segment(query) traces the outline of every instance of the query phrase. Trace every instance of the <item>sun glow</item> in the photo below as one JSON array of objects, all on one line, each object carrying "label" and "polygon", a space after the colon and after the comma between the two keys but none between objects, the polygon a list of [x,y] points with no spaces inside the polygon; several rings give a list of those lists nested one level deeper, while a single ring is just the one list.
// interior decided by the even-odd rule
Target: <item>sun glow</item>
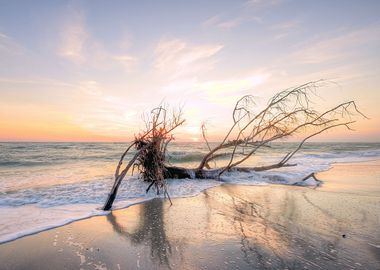
[{"label": "sun glow", "polygon": [[[231,125],[231,113],[237,100],[248,93],[265,103],[275,92],[321,78],[333,79],[339,85],[319,93],[329,106],[352,98],[372,120],[357,123],[357,132],[331,132],[322,138],[330,140],[352,140],[377,141],[380,136],[380,111],[377,103],[380,98],[377,54],[380,43],[380,26],[376,9],[367,4],[349,4],[367,11],[366,20],[358,20],[360,14],[345,11],[340,20],[326,16],[324,6],[316,2],[307,3],[317,12],[305,17],[302,7],[296,7],[291,14],[282,1],[276,6],[282,17],[267,15],[276,10],[267,10],[263,13],[258,9],[230,1],[217,3],[225,15],[216,14],[212,4],[205,6],[202,13],[192,5],[172,17],[165,17],[168,6],[164,4],[146,12],[143,19],[131,13],[136,4],[126,2],[117,7],[109,7],[114,17],[109,18],[92,3],[87,6],[76,4],[52,4],[48,8],[34,4],[35,11],[32,16],[21,9],[10,17],[5,8],[0,11],[0,58],[0,140],[108,140],[112,141],[129,140],[143,128],[142,114],[164,102],[172,106],[182,106],[186,123],[179,132],[183,135],[179,140],[188,141],[201,138],[200,126],[203,121],[209,122],[210,137],[218,141]],[[36,31],[35,35],[25,36],[23,27],[15,27],[16,21],[23,21],[27,27]],[[49,15],[41,17],[40,10],[51,8]],[[108,27],[103,21],[116,22],[117,27]],[[164,16],[166,20],[157,20],[157,16]],[[180,30],[179,24],[188,26]],[[318,20],[322,16],[327,18],[323,21]],[[153,24],[157,32],[151,31]]]}]

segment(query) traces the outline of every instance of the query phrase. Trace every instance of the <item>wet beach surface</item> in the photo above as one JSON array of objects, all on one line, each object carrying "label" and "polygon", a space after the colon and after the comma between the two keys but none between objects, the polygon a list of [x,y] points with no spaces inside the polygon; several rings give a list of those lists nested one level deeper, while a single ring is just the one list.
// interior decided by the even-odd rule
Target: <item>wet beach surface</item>
[{"label": "wet beach surface", "polygon": [[225,185],[209,189],[195,197],[174,199],[172,207],[168,201],[156,199],[121,210],[114,211],[107,216],[93,217],[0,245],[0,269],[380,269],[380,162],[361,163],[334,165],[333,169],[318,175],[325,182],[322,187],[315,189],[302,187],[273,185],[259,186]]}]

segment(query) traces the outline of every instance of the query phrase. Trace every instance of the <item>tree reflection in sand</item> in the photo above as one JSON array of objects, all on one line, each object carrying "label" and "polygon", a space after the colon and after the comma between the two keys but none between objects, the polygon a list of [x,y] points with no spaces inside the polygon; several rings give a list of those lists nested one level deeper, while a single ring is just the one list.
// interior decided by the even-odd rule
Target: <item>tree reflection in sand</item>
[{"label": "tree reflection in sand", "polygon": [[[273,186],[243,186],[228,184],[209,189],[192,198],[176,198],[171,207],[169,202],[158,198],[120,210],[114,211],[107,216],[95,217],[8,243],[0,245],[0,257],[1,265],[13,266],[5,269],[50,269],[50,263],[44,268],[38,260],[15,260],[10,254],[32,254],[33,258],[48,258],[56,263],[56,269],[92,269],[96,265],[109,269],[380,269],[379,242],[379,196],[369,194],[365,196],[341,192],[331,192],[295,187]],[[63,255],[69,259],[62,260]]]},{"label": "tree reflection in sand", "polygon": [[212,268],[217,264],[219,269],[303,269],[306,265],[308,269],[349,269],[360,263],[365,267],[373,258],[362,238],[352,234],[347,238],[342,238],[341,232],[355,229],[346,220],[338,217],[329,207],[327,194],[323,200],[312,190],[282,187],[242,187],[230,185],[224,185],[217,188],[210,189],[191,199],[176,199],[173,206],[158,198],[126,210],[109,214],[106,218],[116,233],[129,241],[127,245],[120,243],[120,248],[124,247],[128,253],[132,245],[145,258],[140,258],[140,269],[160,268],[165,269],[189,269]]},{"label": "tree reflection in sand", "polygon": [[166,235],[163,216],[163,201],[160,199],[154,199],[142,204],[142,212],[137,230],[133,232],[128,232],[127,228],[118,223],[116,216],[111,212],[107,217],[108,220],[112,225],[115,232],[130,239],[133,244],[140,244],[149,245],[151,250],[151,258],[156,261],[161,265],[163,264],[170,268],[169,257],[171,253],[171,245]]},{"label": "tree reflection in sand", "polygon": [[[240,235],[241,251],[243,255],[243,260],[254,269],[300,269],[306,267],[310,269],[342,269],[351,268],[358,265],[355,260],[362,260],[361,256],[366,255],[356,250],[355,256],[350,255],[349,250],[353,248],[351,245],[358,240],[342,238],[340,232],[347,230],[349,225],[319,206],[312,203],[307,199],[308,191],[301,190],[297,192],[284,190],[280,193],[270,195],[263,192],[248,196],[241,192],[237,193],[235,187],[226,185],[221,187],[224,191],[223,199],[219,199],[220,209],[224,208],[224,217],[230,220],[236,236]],[[213,204],[210,208],[217,209],[218,207],[213,199]],[[276,199],[275,195],[280,195]]]}]

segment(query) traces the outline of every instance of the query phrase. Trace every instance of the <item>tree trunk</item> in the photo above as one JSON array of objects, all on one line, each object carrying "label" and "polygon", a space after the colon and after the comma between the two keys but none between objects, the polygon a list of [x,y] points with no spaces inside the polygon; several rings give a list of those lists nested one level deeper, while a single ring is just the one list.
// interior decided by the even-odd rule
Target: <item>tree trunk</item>
[{"label": "tree trunk", "polygon": [[107,211],[111,209],[120,185],[121,181],[120,181],[116,183],[111,190],[106,201],[106,202],[103,207],[103,210]]}]

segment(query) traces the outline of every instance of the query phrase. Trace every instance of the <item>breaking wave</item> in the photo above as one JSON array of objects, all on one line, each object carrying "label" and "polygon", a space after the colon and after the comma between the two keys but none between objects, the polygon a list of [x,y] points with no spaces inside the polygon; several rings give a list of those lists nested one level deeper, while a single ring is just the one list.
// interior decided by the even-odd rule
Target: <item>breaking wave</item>
[{"label": "breaking wave", "polygon": [[[103,203],[113,182],[113,170],[126,144],[116,143],[0,143],[0,214],[2,218],[0,222],[0,242],[10,241],[19,237],[65,224],[80,219],[96,215],[102,215],[107,213],[99,210]],[[292,185],[310,173],[328,170],[333,163],[354,162],[366,161],[380,158],[380,144],[349,144],[345,143],[337,144],[310,144],[305,145],[304,149],[295,156],[292,162],[298,165],[294,167],[287,167],[264,172],[229,172],[223,175],[220,180],[172,179],[168,182],[168,189],[171,197],[182,197],[193,196],[208,188],[227,183],[250,185],[258,185],[275,184]],[[135,175],[127,178],[122,184],[115,204],[115,208],[121,208],[156,197],[155,191],[145,192],[147,186]],[[194,166],[208,150],[201,144],[174,144],[170,150],[169,162],[183,166]],[[285,144],[274,144],[270,150],[261,151],[256,158],[257,165],[276,161],[281,157],[283,152],[291,149],[292,143]]]}]

